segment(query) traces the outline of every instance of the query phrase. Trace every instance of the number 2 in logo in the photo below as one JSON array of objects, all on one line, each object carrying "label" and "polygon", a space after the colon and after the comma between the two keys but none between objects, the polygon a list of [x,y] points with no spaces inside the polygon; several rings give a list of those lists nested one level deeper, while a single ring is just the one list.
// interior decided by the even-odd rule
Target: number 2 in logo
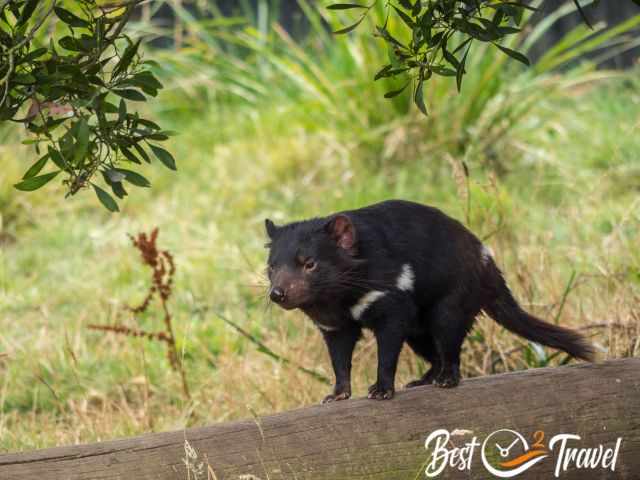
[{"label": "number 2 in logo", "polygon": [[534,431],[533,438],[534,442],[531,447],[532,451],[534,449],[540,449],[545,450],[545,446],[543,442],[545,436],[544,431],[539,430],[535,432]]}]

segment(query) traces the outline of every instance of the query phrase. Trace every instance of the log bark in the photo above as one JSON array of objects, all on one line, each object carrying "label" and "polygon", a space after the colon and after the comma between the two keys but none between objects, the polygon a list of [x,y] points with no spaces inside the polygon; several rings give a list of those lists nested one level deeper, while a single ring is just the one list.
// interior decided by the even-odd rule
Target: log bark
[{"label": "log bark", "polygon": [[[359,399],[309,407],[256,419],[92,444],[53,448],[34,452],[0,455],[0,479],[25,480],[145,479],[178,480],[196,478],[193,473],[188,474],[184,463],[186,438],[199,457],[190,463],[205,462],[204,473],[197,478],[281,480],[409,480],[426,478],[424,472],[432,454],[425,449],[425,438],[436,429],[458,430],[449,445],[462,446],[475,435],[480,443],[495,430],[506,428],[516,430],[532,444],[535,431],[544,431],[546,447],[551,436],[563,433],[579,434],[582,440],[569,442],[570,446],[614,448],[618,437],[622,438],[614,470],[601,468],[582,470],[572,467],[558,477],[569,479],[610,478],[631,480],[640,478],[640,358],[556,368],[538,369],[464,380],[458,388],[446,390],[428,386],[399,392],[391,402]],[[482,465],[480,451],[476,450],[469,470],[446,469],[437,478],[494,479]],[[559,449],[556,445],[547,457],[516,478],[533,479],[553,478]],[[207,461],[211,468],[207,475]]]}]

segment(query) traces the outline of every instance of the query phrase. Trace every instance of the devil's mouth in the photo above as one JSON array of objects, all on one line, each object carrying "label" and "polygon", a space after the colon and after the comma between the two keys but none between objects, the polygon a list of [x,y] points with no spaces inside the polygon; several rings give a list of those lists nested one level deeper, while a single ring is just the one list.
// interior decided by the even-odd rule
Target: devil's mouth
[{"label": "devil's mouth", "polygon": [[292,310],[299,307],[298,306],[298,305],[293,303],[287,302],[283,302],[279,303],[276,303],[278,306],[286,310]]},{"label": "devil's mouth", "polygon": [[304,298],[288,299],[288,298],[280,302],[273,302],[278,306],[286,310],[291,310],[299,308],[303,308],[311,302],[311,298]]}]

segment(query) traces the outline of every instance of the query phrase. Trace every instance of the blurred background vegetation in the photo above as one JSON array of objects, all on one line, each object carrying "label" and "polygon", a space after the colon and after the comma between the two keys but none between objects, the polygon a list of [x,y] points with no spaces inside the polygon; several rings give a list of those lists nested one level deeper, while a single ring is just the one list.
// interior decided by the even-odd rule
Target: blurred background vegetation
[{"label": "blurred background vegetation", "polygon": [[[635,49],[639,42],[637,7],[607,1],[587,10],[595,29],[581,23],[572,2],[542,2],[543,14],[534,14],[522,33],[508,40],[531,56],[533,66],[526,68],[495,49],[477,45],[469,56],[463,92],[458,95],[454,79],[434,78],[425,93],[430,115],[425,118],[412,103],[409,92],[387,101],[383,93],[398,87],[404,79],[372,81],[387,55],[386,46],[370,33],[384,11],[378,8],[353,34],[335,37],[329,32],[350,22],[348,12],[327,12],[326,3],[307,0],[212,1],[155,1],[142,6],[127,33],[145,38],[145,58],[159,62],[156,73],[166,87],[156,101],[140,110],[178,134],[166,143],[176,158],[179,172],[144,166],[141,170],[154,184],[121,202],[121,214],[109,214],[87,193],[65,200],[62,185],[26,194],[11,187],[35,159],[18,127],[1,126],[0,137],[0,451],[17,450],[125,436],[147,431],[173,429],[283,410],[318,402],[329,388],[310,371],[331,378],[331,370],[320,336],[302,314],[269,308],[265,296],[263,218],[284,222],[397,197],[435,205],[463,222],[494,250],[497,260],[524,305],[541,317],[583,330],[605,358],[640,355],[640,239],[640,90]],[[120,325],[152,331],[164,329],[162,305],[152,303],[145,312],[134,316],[126,307],[144,301],[149,275],[127,235],[159,228],[158,247],[171,251],[177,267],[169,300],[177,346],[191,394],[186,396],[162,342],[90,330],[88,324]],[[463,372],[466,377],[564,363],[566,358],[515,337],[483,317],[465,343]],[[354,361],[354,393],[362,395],[375,374],[375,344],[368,336],[357,349]],[[426,367],[411,355],[403,355],[397,381],[400,386]]]}]

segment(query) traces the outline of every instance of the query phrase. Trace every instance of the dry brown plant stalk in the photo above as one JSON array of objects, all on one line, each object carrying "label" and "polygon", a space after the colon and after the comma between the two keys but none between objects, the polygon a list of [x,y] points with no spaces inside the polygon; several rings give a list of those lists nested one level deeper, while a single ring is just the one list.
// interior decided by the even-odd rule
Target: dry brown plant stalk
[{"label": "dry brown plant stalk", "polygon": [[173,370],[181,374],[183,392],[186,398],[191,398],[184,366],[179,357],[172,322],[172,316],[168,307],[168,301],[172,293],[173,279],[176,270],[173,257],[168,250],[159,250],[156,244],[159,231],[157,227],[148,235],[142,231],[136,237],[129,235],[134,247],[140,252],[143,263],[152,269],[151,282],[147,294],[141,304],[135,307],[127,306],[134,316],[147,311],[154,297],[158,297],[162,308],[165,331],[149,332],[144,330],[131,328],[121,324],[111,325],[89,325],[90,329],[119,334],[131,337],[141,337],[153,341],[161,341],[167,345],[167,356]]}]

